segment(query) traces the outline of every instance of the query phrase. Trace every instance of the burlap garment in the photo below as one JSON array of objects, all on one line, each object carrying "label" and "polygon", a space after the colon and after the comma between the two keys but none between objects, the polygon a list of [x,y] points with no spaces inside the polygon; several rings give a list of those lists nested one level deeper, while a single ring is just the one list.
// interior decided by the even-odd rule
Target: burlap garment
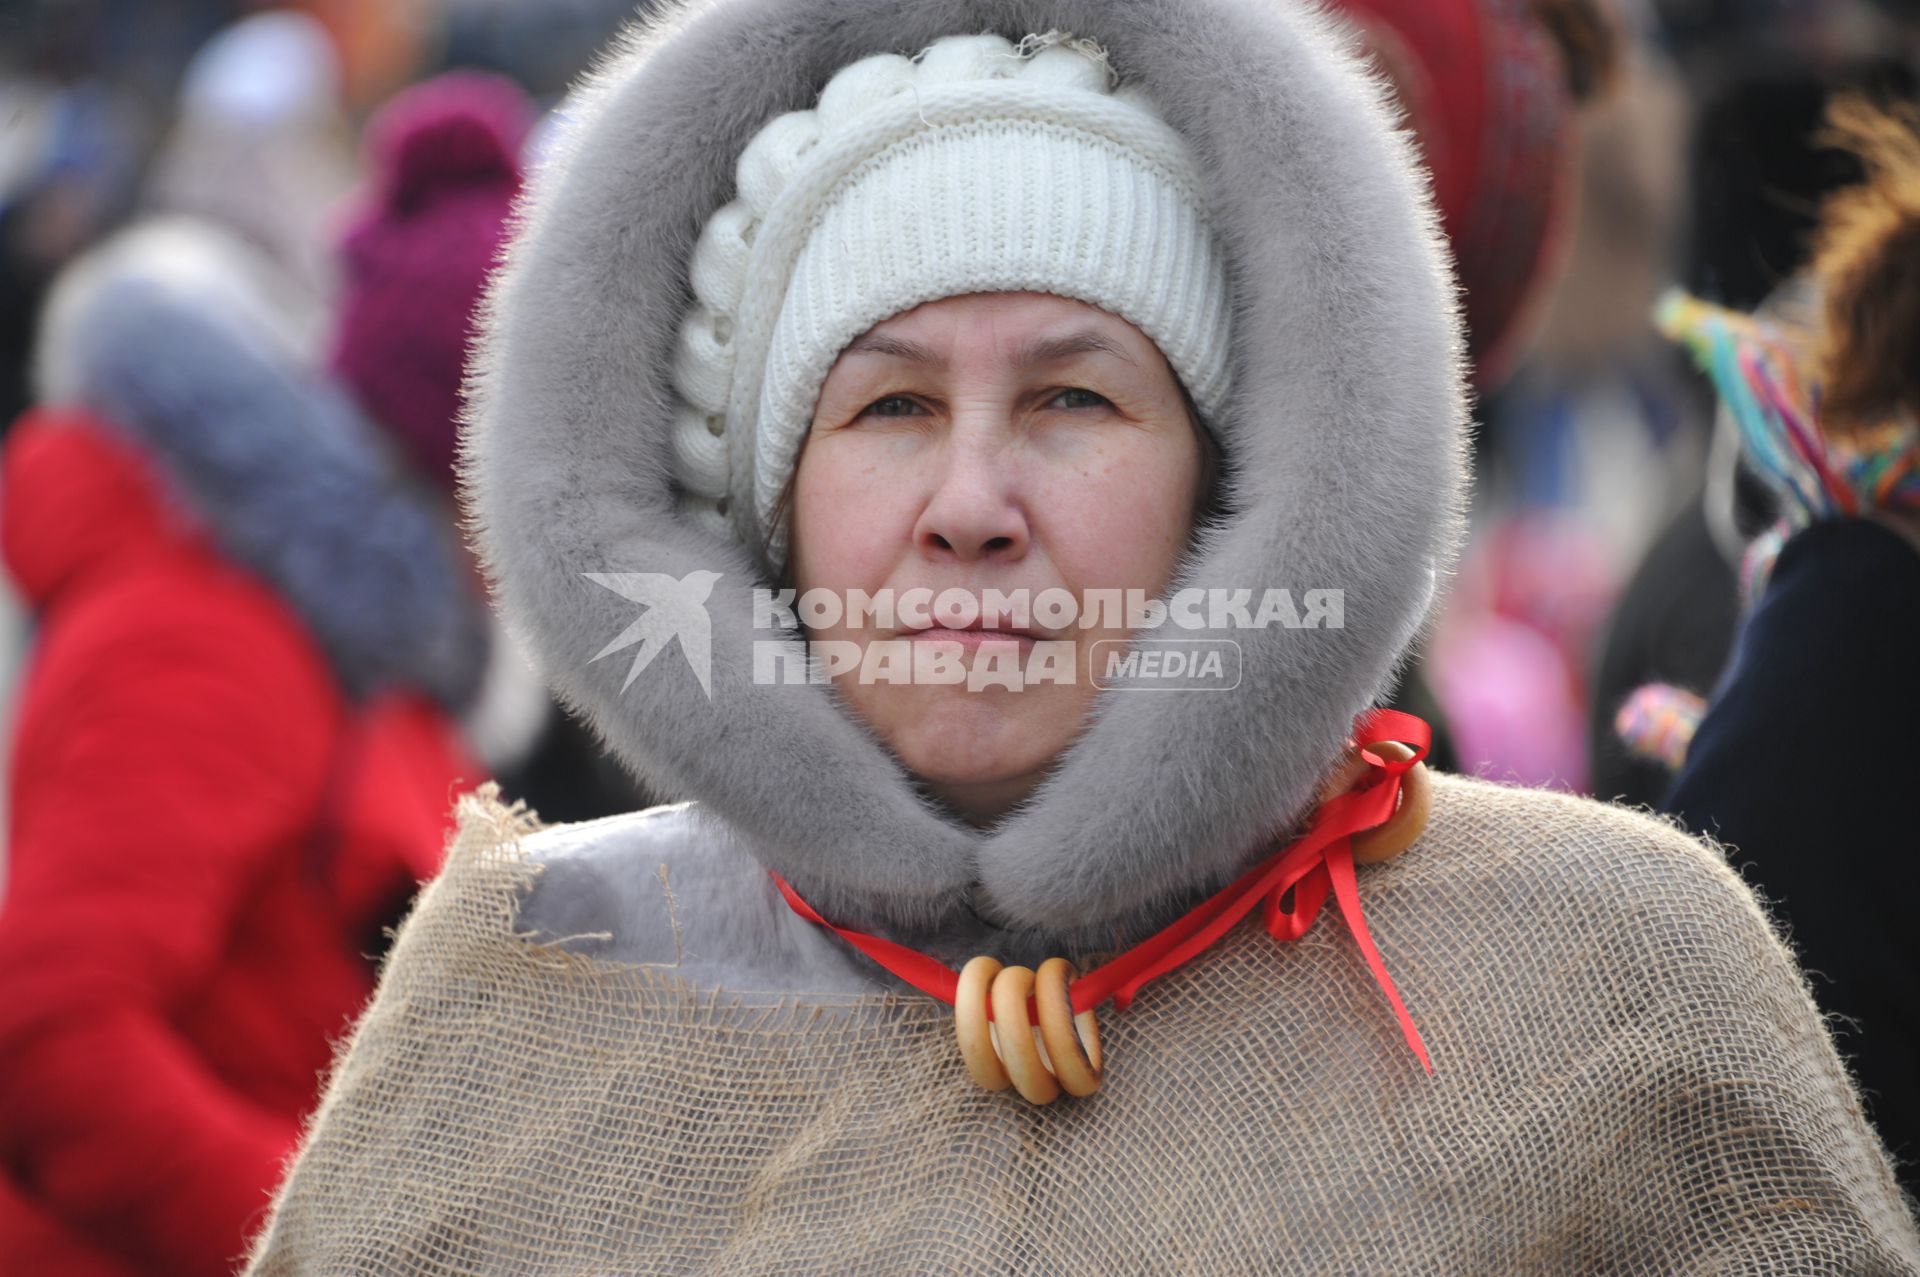
[{"label": "burlap garment", "polygon": [[252,1263],[258,1274],[957,1273],[1920,1273],[1920,1240],[1797,972],[1745,888],[1710,850],[1652,819],[1570,798],[1442,778],[1429,833],[1400,861],[1361,872],[1373,931],[1427,1039],[1438,1073],[1422,1073],[1332,911],[1298,944],[1278,946],[1251,922],[1104,1022],[1110,1068],[1101,1094],[1040,1109],[969,1084],[954,1045],[949,1010],[917,994],[785,1000],[756,1009],[663,972],[593,960],[516,935],[516,904],[537,872],[516,819],[484,799],[468,799],[449,864],[399,936],[376,1000],[349,1043]]}]

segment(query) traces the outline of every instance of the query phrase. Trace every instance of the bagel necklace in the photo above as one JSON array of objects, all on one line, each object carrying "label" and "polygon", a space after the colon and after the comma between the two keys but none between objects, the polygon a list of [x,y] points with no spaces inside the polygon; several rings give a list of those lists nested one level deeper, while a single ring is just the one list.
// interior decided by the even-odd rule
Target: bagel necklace
[{"label": "bagel necklace", "polygon": [[1168,927],[1082,977],[1066,958],[1050,957],[1035,970],[976,955],[958,971],[905,945],[831,924],[808,905],[782,877],[773,879],[794,912],[834,933],[913,987],[954,1006],[956,1039],[970,1079],[990,1092],[1012,1088],[1032,1104],[1050,1104],[1062,1094],[1083,1098],[1100,1090],[1105,1070],[1095,1009],[1110,999],[1123,1012],[1144,984],[1184,964],[1211,946],[1260,903],[1266,930],[1279,942],[1296,941],[1309,930],[1331,892],[1410,1048],[1429,1074],[1433,1068],[1423,1041],[1370,936],[1359,902],[1353,867],[1392,859],[1412,845],[1425,828],[1432,804],[1432,783],[1423,762],[1432,736],[1424,720],[1398,711],[1376,710],[1359,715],[1347,750],[1305,832]]}]

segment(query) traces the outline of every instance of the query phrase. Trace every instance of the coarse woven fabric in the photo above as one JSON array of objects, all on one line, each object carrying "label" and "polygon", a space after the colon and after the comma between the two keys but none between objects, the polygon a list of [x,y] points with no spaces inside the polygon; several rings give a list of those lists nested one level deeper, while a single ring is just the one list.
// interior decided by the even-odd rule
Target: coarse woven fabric
[{"label": "coarse woven fabric", "polygon": [[790,974],[820,964],[801,949],[838,943],[802,922],[724,989],[695,978],[700,910],[673,904],[671,871],[627,857],[633,878],[660,877],[672,919],[662,964],[617,964],[525,933],[521,905],[555,845],[631,843],[639,824],[680,820],[684,808],[541,832],[485,796],[467,799],[449,864],[400,935],[374,1003],[353,1036],[249,1270],[254,1274],[917,1273],[1920,1273],[1920,1239],[1802,983],[1751,894],[1710,848],[1649,817],[1568,796],[1440,777],[1428,832],[1401,859],[1362,871],[1361,888],[1375,935],[1434,1053],[1434,1077],[1414,1066],[1352,943],[1330,917],[1290,947],[1246,923],[1206,955],[1149,987],[1126,1014],[1105,1010],[1108,1081],[1096,1097],[1039,1108],[968,1082],[945,1007],[915,993],[809,995]]}]

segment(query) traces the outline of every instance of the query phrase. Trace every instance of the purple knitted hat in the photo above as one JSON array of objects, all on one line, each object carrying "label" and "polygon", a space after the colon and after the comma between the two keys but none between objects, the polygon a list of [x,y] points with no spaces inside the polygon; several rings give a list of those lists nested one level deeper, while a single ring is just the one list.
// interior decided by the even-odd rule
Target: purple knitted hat
[{"label": "purple knitted hat", "polygon": [[405,90],[386,104],[368,125],[366,148],[369,177],[340,242],[341,292],[331,366],[357,394],[364,409],[394,436],[421,471],[451,487],[460,386],[474,309],[505,234],[505,221],[523,176],[518,151],[532,119],[531,102],[514,83],[498,76],[456,71]]}]

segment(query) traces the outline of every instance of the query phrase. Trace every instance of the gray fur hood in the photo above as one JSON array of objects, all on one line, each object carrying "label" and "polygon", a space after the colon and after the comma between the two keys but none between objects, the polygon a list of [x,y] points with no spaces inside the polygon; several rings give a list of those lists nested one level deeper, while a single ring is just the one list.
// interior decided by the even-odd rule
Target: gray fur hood
[{"label": "gray fur hood", "polygon": [[378,433],[340,387],[319,374],[314,356],[320,315],[263,253],[221,228],[183,218],[164,218],[131,227],[87,251],[63,272],[49,297],[36,339],[36,389],[50,405],[84,408],[158,466],[167,500],[300,615],[347,691],[360,698],[398,687],[426,692],[456,714],[473,703],[485,674],[491,640],[490,620],[443,511],[401,472]]},{"label": "gray fur hood", "polygon": [[[667,798],[695,798],[742,847],[787,877],[828,918],[907,935],[985,925],[1089,947],[1126,940],[1259,858],[1306,813],[1356,714],[1380,698],[1434,608],[1461,541],[1467,414],[1455,294],[1443,240],[1410,145],[1342,28],[1317,10],[1279,0],[719,0],[667,9],[630,34],[565,105],[557,147],[532,180],[506,262],[489,292],[463,444],[465,490],[500,608],[563,700],[583,713],[648,786]],[[963,826],[924,800],[897,761],[840,710],[830,687],[754,685],[751,589],[769,584],[749,550],[676,509],[671,459],[672,358],[695,238],[708,215],[734,195],[734,160],[773,115],[807,107],[837,69],[875,51],[914,52],[943,35],[994,32],[1012,39],[1056,29],[1099,41],[1124,82],[1139,85],[1196,152],[1234,288],[1233,396],[1217,426],[1230,460],[1229,515],[1195,541],[1178,586],[1344,590],[1344,628],[1182,632],[1237,640],[1245,669],[1239,687],[1221,694],[1101,694],[1092,722],[1031,802],[990,831]],[[704,607],[711,626],[710,693],[688,661],[666,652],[623,687],[630,661],[592,659],[635,620],[637,607],[586,575],[631,571],[682,579],[719,573]]]}]

